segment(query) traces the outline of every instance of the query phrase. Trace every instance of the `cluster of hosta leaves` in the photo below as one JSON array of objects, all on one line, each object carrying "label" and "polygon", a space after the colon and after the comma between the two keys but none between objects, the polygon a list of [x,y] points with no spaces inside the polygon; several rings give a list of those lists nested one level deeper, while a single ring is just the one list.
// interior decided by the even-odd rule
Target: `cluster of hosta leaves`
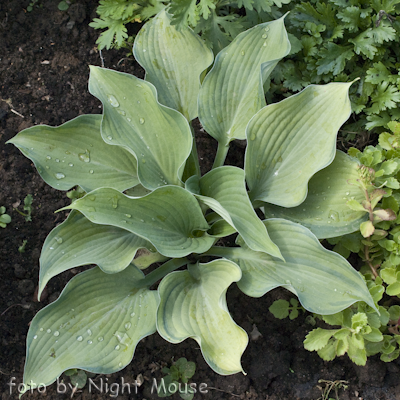
[{"label": "cluster of hosta leaves", "polygon": [[[360,231],[327,240],[334,246],[334,250],[347,258],[353,253],[357,253],[363,263],[361,270],[374,301],[379,305],[380,316],[369,306],[362,302],[334,315],[319,315],[327,324],[340,326],[335,330],[318,328],[309,333],[305,341],[305,347],[309,350],[317,350],[322,359],[329,360],[346,353],[357,364],[364,365],[368,356],[380,353],[382,360],[387,362],[398,358],[400,351],[400,219],[399,211],[400,205],[400,123],[392,121],[389,125],[391,132],[380,133],[378,146],[367,146],[363,152],[353,148],[348,152],[360,160],[359,178],[351,183],[363,190],[365,198],[361,201],[353,198],[346,203],[350,209],[362,212],[369,218],[360,224]],[[289,303],[278,303],[269,308],[277,318],[285,318],[288,314],[298,316],[289,309]]]},{"label": "cluster of hosta leaves", "polygon": [[[335,150],[337,131],[350,114],[349,82],[310,86],[300,93],[279,103],[266,105],[263,86],[277,62],[291,50],[283,18],[256,26],[237,36],[232,43],[216,56],[192,30],[184,27],[177,32],[167,12],[163,11],[142,28],[136,38],[133,53],[146,72],[145,81],[127,74],[91,66],[89,91],[103,103],[103,114],[80,116],[58,127],[34,126],[23,131],[10,141],[32,160],[41,176],[51,187],[66,191],[79,186],[70,196],[74,201],[62,210],[72,210],[65,221],[53,229],[45,240],[40,259],[39,296],[50,279],[68,269],[90,264],[98,265],[75,276],[67,285],[57,300],[36,314],[29,328],[24,381],[30,388],[37,384],[51,384],[66,369],[81,369],[94,373],[111,373],[122,369],[132,360],[136,346],[141,339],[156,332],[172,344],[190,338],[197,340],[206,361],[215,372],[226,375],[243,371],[240,360],[248,342],[247,333],[235,323],[229,312],[225,295],[230,285],[236,281],[241,292],[258,298],[279,285],[296,294],[302,306],[313,313],[334,314],[361,300],[376,312],[374,300],[360,274],[340,255],[322,247],[318,239],[342,235],[355,231],[364,220],[364,212],[348,208],[346,202],[351,199],[362,200],[363,190],[349,182],[357,179],[358,160]],[[201,177],[192,122],[197,117],[218,146],[213,168]],[[244,169],[224,164],[231,140],[247,139]],[[236,234],[236,247],[218,246],[220,238]],[[254,208],[263,208],[266,218],[261,220]],[[154,263],[156,268],[149,273],[142,272]],[[135,258],[138,249],[145,250]]]},{"label": "cluster of hosta leaves", "polygon": [[128,37],[125,24],[132,21],[144,21],[154,16],[164,5],[168,6],[172,15],[172,23],[178,27],[189,26],[202,36],[206,43],[213,48],[215,54],[230,43],[236,35],[255,24],[272,20],[290,11],[287,19],[289,36],[292,46],[290,57],[280,64],[271,75],[270,100],[293,94],[311,84],[327,83],[332,81],[349,82],[357,78],[361,78],[350,90],[353,113],[358,114],[355,120],[345,126],[344,135],[348,138],[365,129],[387,127],[387,123],[392,120],[400,120],[399,106],[400,102],[400,52],[398,44],[400,37],[400,0],[311,0],[307,2],[292,2],[288,0],[250,0],[227,3],[223,0],[199,0],[169,1],[149,0],[137,3],[126,0],[100,0],[100,5],[97,10],[101,19],[95,19],[91,26],[107,30],[101,34],[98,41],[100,48],[110,48],[114,44],[120,47]]},{"label": "cluster of hosta leaves", "polygon": [[272,82],[272,90],[277,94],[282,92],[292,93],[302,89],[311,83],[317,83],[333,81],[350,81],[358,77],[362,79],[349,90],[353,111],[358,115],[357,122],[346,126],[347,133],[360,131],[364,126],[368,129],[386,126],[390,120],[400,120],[400,78],[399,74],[400,64],[400,48],[398,44],[400,37],[400,0],[311,0],[306,2],[297,3],[294,8],[290,5],[281,10],[291,10],[288,20],[288,30],[292,35],[291,40],[294,47],[294,54],[278,66],[271,76]]},{"label": "cluster of hosta leaves", "polygon": [[128,35],[127,24],[133,22],[142,22],[151,19],[162,9],[167,6],[172,16],[172,24],[179,29],[183,27],[190,27],[200,34],[207,45],[213,49],[215,54],[230,43],[240,32],[259,23],[271,20],[271,15],[277,15],[276,11],[284,4],[288,4],[292,0],[240,0],[236,1],[216,0],[202,0],[198,1],[190,0],[145,0],[141,1],[123,0],[100,0],[97,10],[99,17],[94,19],[89,25],[96,29],[107,29],[99,35],[97,42],[100,49],[114,47],[119,48],[129,46],[133,39]]}]

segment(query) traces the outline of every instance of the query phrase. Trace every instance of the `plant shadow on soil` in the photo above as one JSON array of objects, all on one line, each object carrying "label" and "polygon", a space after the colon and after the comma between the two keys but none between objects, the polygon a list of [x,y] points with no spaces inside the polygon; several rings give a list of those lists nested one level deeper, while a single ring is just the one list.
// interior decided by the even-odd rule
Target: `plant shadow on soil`
[{"label": "plant shadow on soil", "polygon": [[[0,391],[3,400],[18,397],[17,387],[10,393],[9,381],[13,376],[15,384],[21,383],[25,356],[25,343],[29,323],[37,311],[57,298],[67,282],[79,271],[87,267],[74,269],[52,279],[48,284],[46,298],[40,304],[33,299],[38,280],[40,250],[47,234],[66,217],[66,213],[53,213],[70,202],[64,193],[51,188],[41,180],[32,163],[12,145],[5,145],[18,131],[36,124],[59,125],[81,114],[101,113],[100,103],[87,92],[89,65],[102,65],[95,43],[98,33],[87,25],[95,16],[96,0],[76,0],[67,11],[59,12],[56,0],[39,0],[31,13],[26,11],[30,0],[3,0],[0,6],[0,180],[0,206],[5,206],[13,219],[7,228],[0,230],[0,254],[2,275],[0,293]],[[235,321],[250,334],[255,325],[262,336],[255,340],[251,340],[241,361],[247,375],[218,376],[207,366],[195,341],[187,340],[176,346],[166,342],[157,334],[144,339],[138,344],[132,363],[118,373],[97,377],[94,382],[121,383],[121,379],[132,384],[141,373],[145,381],[136,392],[132,389],[131,395],[118,393],[118,398],[152,399],[158,396],[150,393],[153,379],[160,380],[162,366],[171,365],[171,360],[184,357],[196,363],[196,372],[191,382],[204,383],[209,387],[207,394],[196,393],[194,399],[250,399],[254,400],[317,399],[321,397],[318,379],[331,381],[348,380],[348,389],[339,391],[339,399],[390,400],[400,399],[399,361],[385,364],[376,357],[369,359],[365,367],[356,367],[346,356],[331,362],[324,362],[316,354],[304,350],[302,341],[312,327],[305,322],[305,314],[293,321],[275,319],[267,309],[276,298],[290,299],[290,293],[279,288],[259,299],[249,298],[232,285],[227,294],[229,308]],[[143,71],[131,57],[125,58],[126,50],[103,52],[105,67],[143,77]],[[204,165],[210,165],[216,150],[216,142],[198,129],[197,125],[199,155]],[[72,396],[70,388],[65,394],[58,393],[55,383],[43,395],[36,391],[25,395],[27,399],[41,398],[62,399]],[[28,222],[12,208],[22,209],[24,197],[29,193],[33,195],[32,222]],[[79,399],[108,399],[112,393],[101,393],[93,386],[90,394],[88,386],[73,395]],[[227,164],[242,166],[244,149],[240,144],[232,144]],[[27,239],[25,252],[20,253],[17,248]]]}]

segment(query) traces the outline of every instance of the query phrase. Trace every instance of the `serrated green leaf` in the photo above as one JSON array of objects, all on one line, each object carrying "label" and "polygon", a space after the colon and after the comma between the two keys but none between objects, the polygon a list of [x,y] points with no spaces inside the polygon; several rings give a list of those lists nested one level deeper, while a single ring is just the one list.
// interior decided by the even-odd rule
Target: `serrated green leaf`
[{"label": "serrated green leaf", "polygon": [[176,186],[164,186],[143,197],[139,198],[132,198],[112,189],[105,188],[94,191],[79,199],[63,209],[75,209],[81,212],[91,221],[100,224],[115,226],[133,233],[147,240],[154,245],[158,252],[167,257],[183,257],[193,252],[202,253],[209,249],[214,242],[213,238],[204,233],[209,227],[194,196],[184,189]]},{"label": "serrated green leaf", "polygon": [[137,162],[134,156],[121,147],[111,146],[105,143],[101,137],[100,131],[101,115],[82,115],[57,127],[52,127],[45,125],[37,125],[22,131],[6,143],[12,143],[19,148],[24,155],[33,161],[43,180],[52,187],[61,190],[67,190],[78,184],[86,191],[106,186],[122,191],[138,184],[136,169]]},{"label": "serrated green leaf", "polygon": [[331,361],[335,358],[337,354],[336,353],[337,349],[336,347],[337,341],[332,339],[331,339],[326,346],[321,349],[317,351],[318,355],[324,360],[327,361]]},{"label": "serrated green leaf", "polygon": [[355,335],[353,335],[348,338],[349,346],[347,353],[350,359],[357,365],[365,365],[367,359],[366,352],[363,341],[362,342],[362,343],[359,342]]},{"label": "serrated green leaf", "polygon": [[106,273],[118,273],[129,265],[139,248],[152,248],[151,244],[145,240],[123,229],[108,225],[101,225],[91,222],[78,212],[72,211],[66,220],[51,231],[43,245],[40,261],[39,287],[38,298],[46,285],[51,278],[67,270],[81,265],[96,264]]},{"label": "serrated green leaf", "polygon": [[285,207],[296,207],[306,199],[308,181],[317,172],[332,163],[336,153],[336,138],[339,127],[347,120],[351,110],[348,92],[349,84],[339,83],[318,86],[311,85],[300,93],[275,104],[264,107],[251,120],[246,131],[248,142],[245,159],[246,180],[250,189],[250,198]]},{"label": "serrated green leaf", "polygon": [[307,228],[289,221],[280,219],[264,220],[271,238],[278,246],[284,258],[285,262],[263,253],[250,250],[243,242],[239,241],[241,248],[233,250],[232,255],[226,255],[226,257],[238,263],[242,270],[243,277],[238,283],[239,288],[248,295],[254,297],[260,297],[269,291],[279,286],[285,287],[297,296],[302,306],[309,311],[324,315],[337,313],[357,301],[364,301],[373,308],[376,309],[371,296],[360,274],[341,256],[322,247],[318,240]]},{"label": "serrated green leaf", "polygon": [[319,350],[323,348],[327,345],[330,338],[334,335],[337,330],[328,330],[320,328],[317,328],[308,333],[305,340],[304,341],[304,348],[310,351],[315,351]]},{"label": "serrated green leaf", "polygon": [[134,288],[143,277],[142,273],[134,267],[129,267],[117,274],[105,274],[98,268],[91,269],[76,276],[68,283],[58,300],[52,303],[37,313],[31,323],[27,338],[27,356],[24,374],[24,382],[29,390],[30,383],[49,385],[65,370],[73,368],[84,369],[91,372],[105,374],[119,371],[131,362],[137,343],[144,337],[156,332],[156,311],[158,303],[158,296],[156,291]]},{"label": "serrated green leaf", "polygon": [[241,356],[247,345],[248,341],[246,332],[233,321],[227,309],[225,294],[230,284],[239,280],[242,275],[237,265],[227,260],[219,259],[206,264],[192,264],[188,266],[188,271],[176,271],[166,276],[161,282],[158,289],[161,299],[157,314],[157,329],[162,337],[172,343],[179,343],[190,337],[194,339],[199,343],[204,358],[213,370],[222,375],[228,375],[242,371],[240,360]]},{"label": "serrated green leaf", "polygon": [[351,184],[351,181],[359,179],[358,162],[341,151],[337,151],[334,161],[327,167],[316,173],[310,180],[308,186],[308,194],[306,199],[303,203],[296,207],[286,208],[264,203],[264,213],[267,218],[272,217],[283,218],[302,224],[312,231],[319,238],[329,238],[342,235],[359,230],[359,224],[368,218],[364,209],[362,211],[353,209],[348,206],[349,199],[354,198],[354,201],[360,202],[365,199],[365,195],[358,186]]},{"label": "serrated green leaf", "polygon": [[140,30],[136,37],[133,52],[136,59],[146,71],[146,80],[150,82],[157,88],[159,102],[178,111],[180,111],[189,121],[197,117],[197,99],[200,86],[200,74],[213,62],[213,53],[205,45],[202,40],[187,27],[183,27],[178,31],[170,23],[171,17],[163,10]]},{"label": "serrated green leaf", "polygon": [[290,45],[282,18],[275,21],[260,24],[238,35],[231,44],[222,50],[217,56],[212,69],[205,78],[199,94],[199,118],[206,131],[222,145],[227,146],[232,139],[245,139],[245,132],[246,126],[251,117],[265,104],[263,89],[263,84],[279,60],[289,52]]},{"label": "serrated green leaf", "polygon": [[[101,134],[106,143],[124,147],[138,159],[138,176],[141,184],[148,189],[152,190],[160,186],[168,184],[181,185],[180,179],[182,175],[185,162],[191,152],[192,144],[192,135],[187,120],[178,112],[158,103],[156,90],[153,85],[132,75],[97,67],[91,66],[89,82],[89,91],[103,103],[103,117],[101,125]],[[125,97],[128,91],[130,96]],[[133,97],[136,101],[132,102]]]}]

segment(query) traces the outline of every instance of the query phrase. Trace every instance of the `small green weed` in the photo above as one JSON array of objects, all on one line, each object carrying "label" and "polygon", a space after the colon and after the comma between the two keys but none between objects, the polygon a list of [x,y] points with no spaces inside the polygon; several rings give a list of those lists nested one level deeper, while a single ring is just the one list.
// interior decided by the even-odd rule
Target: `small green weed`
[{"label": "small green weed", "polygon": [[3,206],[1,206],[0,209],[0,227],[5,228],[6,228],[7,224],[8,224],[11,222],[11,218],[8,214],[4,213],[6,212],[6,208]]},{"label": "small green weed", "polygon": [[24,216],[26,221],[28,222],[32,221],[31,217],[32,211],[32,206],[33,198],[31,194],[29,194],[25,197],[24,202],[24,208],[23,206],[24,211],[27,211],[25,213],[21,211],[16,208],[13,209],[18,212],[20,215]]},{"label": "small green weed", "polygon": [[25,252],[25,248],[28,241],[29,240],[23,240],[23,244],[22,242],[21,246],[18,247],[18,251],[21,253],[24,253]]},{"label": "small green weed", "polygon": [[157,393],[159,397],[167,397],[172,395],[177,392],[179,392],[180,397],[185,400],[191,400],[193,397],[195,392],[188,383],[189,379],[194,375],[196,367],[195,363],[187,360],[186,358],[179,358],[170,368],[164,367],[162,370],[162,372],[167,375],[161,379],[161,383],[158,388]]}]

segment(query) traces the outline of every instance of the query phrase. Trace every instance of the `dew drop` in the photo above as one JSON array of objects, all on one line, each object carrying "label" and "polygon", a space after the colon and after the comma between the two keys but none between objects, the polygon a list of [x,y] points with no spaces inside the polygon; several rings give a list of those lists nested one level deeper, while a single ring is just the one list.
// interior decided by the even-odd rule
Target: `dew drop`
[{"label": "dew drop", "polygon": [[90,162],[90,153],[88,149],[86,149],[84,153],[79,153],[78,156],[81,161],[88,163]]},{"label": "dew drop", "polygon": [[52,331],[51,329],[47,329],[47,331],[46,332],[50,334]]},{"label": "dew drop", "polygon": [[135,315],[135,312],[133,312],[129,315],[132,317],[136,316]]},{"label": "dew drop", "polygon": [[46,165],[45,168],[48,169],[49,169],[49,166]]},{"label": "dew drop", "polygon": [[118,351],[120,348],[119,344],[118,346],[117,344],[114,349]]},{"label": "dew drop", "polygon": [[143,125],[145,123],[145,119],[144,118],[140,118],[139,121],[139,123]]},{"label": "dew drop", "polygon": [[108,100],[112,107],[119,107],[119,103],[117,99],[113,95],[109,94],[106,96],[108,96]]},{"label": "dew drop", "polygon": [[345,196],[349,196],[350,194],[350,192],[348,190],[345,194],[347,195]]},{"label": "dew drop", "polygon": [[38,336],[36,334],[33,338],[33,339],[37,339]]},{"label": "dew drop", "polygon": [[263,47],[266,47],[267,46],[267,42],[266,41],[263,43]]},{"label": "dew drop", "polygon": [[55,331],[54,334],[54,336],[58,337],[60,335],[59,331]]},{"label": "dew drop", "polygon": [[47,155],[49,156],[46,156],[47,161],[48,160],[51,160],[52,159],[51,156]]},{"label": "dew drop", "polygon": [[88,344],[92,344],[93,343],[92,340],[88,340],[87,342]]},{"label": "dew drop", "polygon": [[241,52],[242,57],[243,56],[245,55],[245,51],[243,49]]},{"label": "dew drop", "polygon": [[55,174],[56,179],[60,180],[65,178],[65,175],[62,173],[60,172]]},{"label": "dew drop", "polygon": [[124,215],[128,218],[131,218],[131,215],[130,214],[126,214]]},{"label": "dew drop", "polygon": [[131,122],[131,118],[127,117],[127,121],[130,122]]},{"label": "dew drop", "polygon": [[92,331],[89,329],[87,329],[87,333],[90,337],[92,335]]},{"label": "dew drop", "polygon": [[115,195],[112,199],[112,206],[115,210],[118,206],[118,197],[116,196]]},{"label": "dew drop", "polygon": [[266,34],[265,32],[262,36],[263,40],[264,39],[268,38],[267,32]]},{"label": "dew drop", "polygon": [[144,165],[146,162],[146,161],[143,157],[142,162]]},{"label": "dew drop", "polygon": [[89,169],[89,173],[92,174],[95,172],[91,169],[90,171]]},{"label": "dew drop", "polygon": [[113,138],[113,137],[109,135],[108,137],[107,135],[108,140],[110,140],[110,142]]},{"label": "dew drop", "polygon": [[77,341],[82,342],[83,341],[83,337],[82,336],[78,336],[76,339]]},{"label": "dew drop", "polygon": [[126,114],[126,112],[122,110],[118,110],[118,113],[121,115],[125,116]]},{"label": "dew drop", "polygon": [[141,103],[139,99],[137,102],[139,105]]},{"label": "dew drop", "polygon": [[100,336],[100,338],[99,336],[97,340],[100,342],[101,342],[105,339],[104,338]]},{"label": "dew drop", "polygon": [[121,361],[118,365],[120,368],[122,366],[122,362]]},{"label": "dew drop", "polygon": [[44,329],[42,328],[41,327],[39,331],[42,332],[43,332]]},{"label": "dew drop", "polygon": [[56,242],[60,244],[64,241],[63,240],[61,237],[55,237]]},{"label": "dew drop", "polygon": [[75,166],[71,163],[67,164],[71,167]]},{"label": "dew drop", "polygon": [[130,321],[129,323],[128,321],[125,325],[125,329],[128,330],[130,329],[131,325]]}]

